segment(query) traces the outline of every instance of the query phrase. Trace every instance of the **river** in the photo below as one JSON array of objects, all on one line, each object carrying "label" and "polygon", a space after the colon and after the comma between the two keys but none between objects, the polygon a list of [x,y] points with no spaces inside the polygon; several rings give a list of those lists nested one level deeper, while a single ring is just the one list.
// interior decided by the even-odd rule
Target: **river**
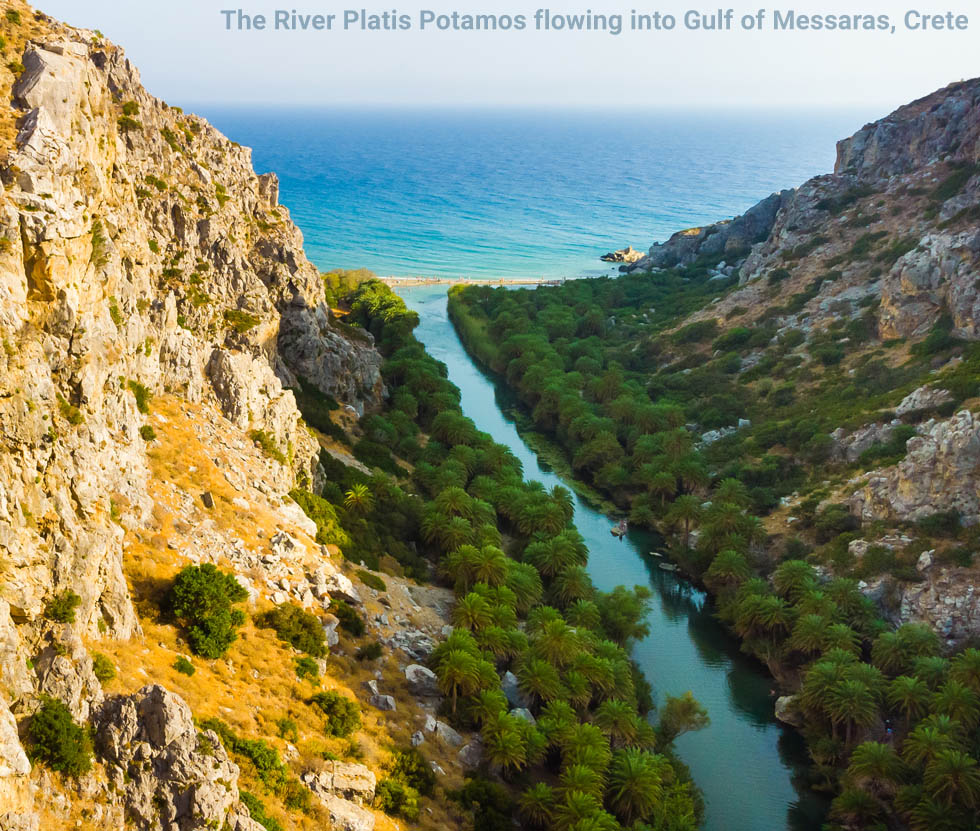
[{"label": "river", "polygon": [[[648,553],[658,542],[652,534],[633,530],[620,542],[609,533],[613,522],[576,496],[575,523],[590,548],[589,572],[596,587],[603,590],[640,584],[651,586],[655,599],[648,620],[651,635],[635,645],[634,656],[659,697],[691,691],[710,712],[711,727],[679,738],[676,749],[706,797],[705,831],[817,831],[826,813],[827,801],[801,785],[808,758],[800,735],[778,723],[773,716],[772,681],[759,665],[739,652],[737,641],[714,619],[711,599],[683,579],[658,567],[659,560]],[[515,405],[508,392],[470,359],[449,321],[444,287],[401,289],[405,302],[420,315],[421,323],[416,333],[431,355],[448,365],[451,380],[461,389],[463,412],[498,442],[509,447],[521,461],[527,478],[539,480],[549,488],[562,481],[538,459],[521,438],[513,420],[505,414]]]}]

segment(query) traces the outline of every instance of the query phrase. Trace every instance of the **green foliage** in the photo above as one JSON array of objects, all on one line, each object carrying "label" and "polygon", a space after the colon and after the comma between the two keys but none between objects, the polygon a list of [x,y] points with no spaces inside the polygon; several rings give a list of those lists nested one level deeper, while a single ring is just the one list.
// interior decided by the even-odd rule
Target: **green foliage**
[{"label": "green foliage", "polygon": [[259,325],[260,321],[258,317],[239,309],[226,309],[223,313],[223,317],[226,324],[240,335],[244,335]]},{"label": "green foliage", "polygon": [[30,720],[28,753],[33,762],[45,764],[53,770],[75,777],[88,772],[92,765],[92,753],[91,742],[85,729],[75,723],[70,711],[61,701],[44,696],[40,707]]},{"label": "green foliage", "polygon": [[143,125],[140,121],[125,115],[117,118],[117,125],[120,131],[125,134],[131,132],[138,131],[143,129]]},{"label": "green foliage", "polygon": [[259,621],[260,625],[274,629],[279,639],[291,645],[296,649],[314,657],[323,657],[327,652],[324,631],[319,619],[296,604],[283,603],[262,616]]},{"label": "green foliage", "polygon": [[305,679],[315,684],[319,682],[319,668],[315,660],[308,656],[303,656],[295,659],[295,669],[297,677],[301,679]]},{"label": "green foliage", "polygon": [[196,672],[196,669],[190,660],[183,656],[178,656],[173,665],[174,669],[184,675],[191,676]]},{"label": "green foliage", "polygon": [[349,538],[341,526],[336,510],[329,502],[321,497],[306,491],[297,489],[290,492],[290,498],[300,506],[306,514],[317,526],[316,542],[325,545],[334,544],[343,548],[350,542]]},{"label": "green foliage", "polygon": [[362,569],[358,569],[356,574],[363,584],[380,592],[387,592],[387,587],[384,581],[380,576]]},{"label": "green foliage", "polygon": [[195,653],[207,658],[218,658],[224,654],[237,637],[236,629],[243,624],[245,619],[243,611],[233,608],[233,604],[243,601],[247,598],[247,593],[232,574],[222,572],[213,565],[206,563],[199,566],[187,566],[177,576],[165,598],[165,608],[187,631],[188,640]]},{"label": "green foliage", "polygon": [[313,696],[310,700],[310,704],[315,707],[326,717],[327,722],[323,732],[336,737],[347,737],[361,727],[360,708],[356,701],[333,691],[323,691]]},{"label": "green foliage", "polygon": [[383,655],[383,649],[380,643],[376,642],[372,642],[360,647],[356,655],[357,660],[362,661],[371,661],[376,660]]},{"label": "green foliage", "polygon": [[61,416],[67,420],[72,425],[77,426],[83,423],[84,418],[79,408],[73,405],[69,402],[59,393],[57,399]]},{"label": "green foliage", "polygon": [[249,437],[265,456],[272,459],[282,465],[286,465],[288,461],[285,455],[279,448],[274,439],[267,433],[264,430],[258,429],[249,431]]},{"label": "green foliage", "polygon": [[76,611],[81,602],[81,597],[70,589],[66,589],[48,600],[45,605],[44,616],[49,620],[59,623],[74,623],[76,618]]},{"label": "green foliage", "polygon": [[155,430],[150,424],[140,426],[139,432],[140,436],[144,441],[149,442],[155,440],[157,436]]},{"label": "green foliage", "polygon": [[145,414],[149,414],[149,405],[152,398],[152,393],[145,386],[138,382],[130,379],[127,383],[128,389],[132,392],[136,400],[137,408],[140,413]]},{"label": "green foliage", "polygon": [[362,284],[376,278],[373,273],[365,269],[349,270],[338,269],[322,275],[326,302],[330,307],[338,307],[345,300]]},{"label": "green foliage", "polygon": [[251,818],[262,826],[268,831],[283,831],[283,826],[278,820],[268,813],[267,809],[264,804],[259,798],[247,791],[242,790],[239,792],[241,801],[248,809]]},{"label": "green foliage", "polygon": [[97,652],[92,654],[93,668],[93,672],[95,676],[101,684],[105,684],[116,676],[116,670],[115,666],[109,658],[103,654]]},{"label": "green foliage", "polygon": [[365,625],[363,619],[357,611],[345,601],[336,598],[331,601],[330,610],[339,620],[341,628],[355,637],[359,637],[363,635],[365,631]]},{"label": "green foliage", "polygon": [[389,814],[400,816],[411,821],[418,819],[420,807],[419,802],[420,797],[431,796],[436,782],[435,774],[417,749],[409,748],[397,751],[389,775],[379,783],[376,796],[376,807]]}]

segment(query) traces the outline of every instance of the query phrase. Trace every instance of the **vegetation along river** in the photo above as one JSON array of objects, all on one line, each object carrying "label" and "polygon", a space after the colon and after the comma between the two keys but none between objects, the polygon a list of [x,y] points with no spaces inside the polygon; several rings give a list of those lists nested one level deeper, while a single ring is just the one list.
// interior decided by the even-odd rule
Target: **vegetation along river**
[{"label": "vegetation along river", "polygon": [[[623,542],[610,535],[613,522],[581,499],[576,497],[575,523],[590,548],[589,572],[597,588],[608,591],[619,585],[650,585],[655,595],[649,618],[650,634],[634,649],[634,656],[658,695],[692,692],[710,712],[711,724],[707,729],[679,737],[677,749],[707,799],[705,831],[813,831],[819,828],[828,804],[804,785],[807,758],[801,737],[773,718],[772,683],[761,667],[740,653],[736,641],[714,617],[710,598],[676,575],[658,567],[661,561],[650,554],[661,541],[647,532],[631,531]],[[421,316],[421,324],[416,333],[431,355],[447,364],[451,380],[461,389],[463,412],[498,442],[510,447],[522,462],[526,478],[539,480],[548,488],[561,482],[522,440],[513,420],[505,414],[513,404],[506,391],[470,359],[447,316],[445,286],[402,289],[404,301]]]}]

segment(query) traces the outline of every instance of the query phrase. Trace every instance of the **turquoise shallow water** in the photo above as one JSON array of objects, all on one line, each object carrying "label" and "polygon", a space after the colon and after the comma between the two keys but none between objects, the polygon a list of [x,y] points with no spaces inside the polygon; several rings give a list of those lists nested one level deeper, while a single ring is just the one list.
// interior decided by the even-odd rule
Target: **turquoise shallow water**
[{"label": "turquoise shallow water", "polygon": [[643,250],[677,230],[735,215],[776,190],[796,185],[833,167],[836,139],[852,133],[877,113],[839,113],[818,115],[653,113],[619,116],[573,113],[287,111],[205,108],[201,112],[233,139],[253,148],[257,170],[276,170],[282,182],[281,198],[306,236],[308,254],[319,267],[367,267],[382,275],[501,277],[577,276],[608,271],[597,257],[629,243]]}]

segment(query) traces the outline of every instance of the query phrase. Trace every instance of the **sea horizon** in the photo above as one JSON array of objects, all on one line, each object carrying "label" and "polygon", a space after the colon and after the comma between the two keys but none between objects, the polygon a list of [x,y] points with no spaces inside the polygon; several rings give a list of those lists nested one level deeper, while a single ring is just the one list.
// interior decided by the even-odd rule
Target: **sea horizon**
[{"label": "sea horizon", "polygon": [[278,108],[217,105],[196,109],[233,140],[252,148],[256,170],[276,172],[281,182],[281,200],[305,235],[307,254],[320,269],[367,268],[382,276],[492,279],[569,278],[615,273],[619,266],[600,262],[601,255],[631,245],[643,251],[679,230],[732,218],[776,191],[799,186],[810,177],[833,170],[838,140],[852,134],[875,115],[844,108],[833,113],[697,111],[666,110],[630,114],[580,110],[472,109],[340,107]]}]

